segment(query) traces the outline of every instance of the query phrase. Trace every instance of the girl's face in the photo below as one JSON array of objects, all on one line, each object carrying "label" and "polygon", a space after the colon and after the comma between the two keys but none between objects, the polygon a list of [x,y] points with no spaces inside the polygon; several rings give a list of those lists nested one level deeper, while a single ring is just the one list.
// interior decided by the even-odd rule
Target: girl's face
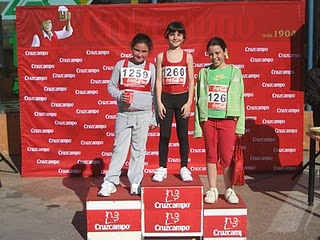
[{"label": "girl's face", "polygon": [[176,48],[181,46],[185,39],[184,40],[184,36],[183,34],[178,32],[179,31],[177,31],[173,33],[169,33],[167,37],[170,47],[171,48]]},{"label": "girl's face", "polygon": [[215,68],[220,68],[224,66],[225,64],[225,55],[227,54],[226,49],[224,52],[223,49],[218,45],[213,45],[209,47],[207,51],[210,59],[212,63]]},{"label": "girl's face", "polygon": [[132,56],[133,54],[132,60],[135,64],[139,64],[143,63],[146,59],[149,53],[149,47],[144,43],[138,43],[133,47],[132,52]]}]

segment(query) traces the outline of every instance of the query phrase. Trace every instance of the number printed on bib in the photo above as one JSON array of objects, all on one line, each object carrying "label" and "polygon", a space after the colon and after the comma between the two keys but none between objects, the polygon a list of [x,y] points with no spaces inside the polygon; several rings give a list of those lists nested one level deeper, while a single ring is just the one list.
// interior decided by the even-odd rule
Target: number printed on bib
[{"label": "number printed on bib", "polygon": [[163,83],[164,85],[177,84],[185,84],[186,82],[186,67],[184,66],[167,66],[163,68]]},{"label": "number printed on bib", "polygon": [[225,85],[209,85],[208,102],[208,107],[209,109],[218,110],[226,110],[227,108],[227,94],[229,86]]},{"label": "number printed on bib", "polygon": [[125,86],[126,87],[145,87],[149,82],[151,78],[151,71],[137,68],[127,67],[122,67],[121,70],[121,75],[120,84]]}]

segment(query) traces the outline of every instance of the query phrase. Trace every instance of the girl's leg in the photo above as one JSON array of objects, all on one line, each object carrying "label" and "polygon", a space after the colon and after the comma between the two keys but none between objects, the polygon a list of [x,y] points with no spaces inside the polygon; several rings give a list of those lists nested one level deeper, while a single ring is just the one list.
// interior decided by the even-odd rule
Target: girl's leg
[{"label": "girl's leg", "polygon": [[108,170],[104,178],[104,181],[108,181],[113,183],[117,185],[120,183],[119,179],[121,172],[121,170],[126,160],[129,149],[131,138],[132,127],[128,125],[127,124],[127,120],[129,116],[125,113],[118,113],[117,116],[116,124],[115,129],[115,137],[113,151]]},{"label": "girl's leg", "polygon": [[136,115],[136,124],[134,124],[132,132],[131,145],[131,153],[129,165],[128,170],[128,178],[130,183],[139,185],[143,177],[143,172],[145,160],[146,144],[149,128],[149,122],[151,118],[151,112],[142,114],[140,113]]}]

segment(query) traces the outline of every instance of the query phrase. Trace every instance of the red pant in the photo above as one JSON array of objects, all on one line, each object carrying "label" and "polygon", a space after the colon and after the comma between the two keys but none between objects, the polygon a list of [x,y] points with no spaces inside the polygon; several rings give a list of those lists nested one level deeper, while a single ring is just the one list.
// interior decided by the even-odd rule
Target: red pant
[{"label": "red pant", "polygon": [[202,123],[202,127],[205,144],[206,152],[206,161],[209,163],[216,163],[220,161],[221,166],[226,167],[231,165],[234,150],[235,140],[235,132],[236,120],[232,119],[208,119],[208,121]]}]

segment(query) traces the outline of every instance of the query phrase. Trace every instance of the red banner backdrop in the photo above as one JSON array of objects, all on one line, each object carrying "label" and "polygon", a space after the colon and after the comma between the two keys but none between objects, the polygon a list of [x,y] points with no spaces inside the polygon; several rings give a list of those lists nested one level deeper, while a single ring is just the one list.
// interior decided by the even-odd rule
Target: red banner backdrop
[{"label": "red banner backdrop", "polygon": [[[280,2],[245,2],[161,4],[68,6],[71,17],[72,35],[64,39],[57,39],[52,46],[31,47],[35,33],[42,40],[40,25],[43,20],[51,19],[55,31],[61,30],[67,23],[59,20],[58,6],[40,7],[17,7],[16,11],[17,21],[19,74],[21,109],[22,164],[22,176],[56,176],[79,175],[87,176],[103,172],[107,169],[112,152],[114,136],[114,124],[117,110],[115,101],[107,92],[107,85],[114,65],[120,58],[130,58],[129,42],[137,32],[144,32],[151,36],[154,41],[154,49],[149,60],[154,60],[157,53],[166,49],[167,43],[163,36],[165,28],[170,21],[179,20],[185,24],[187,31],[187,39],[183,47],[194,56],[195,80],[199,70],[210,62],[206,52],[206,43],[212,36],[220,36],[226,40],[230,57],[229,62],[242,69],[245,85],[246,123],[246,133],[243,139],[243,146],[246,171],[294,171],[301,165],[303,157],[303,94],[302,90],[303,68],[303,28],[305,16],[304,1]],[[205,152],[203,139],[193,139],[193,116],[191,116],[189,133],[190,139],[190,156],[189,167],[195,173],[205,173]],[[150,132],[147,144],[145,172],[150,174],[158,165],[158,147],[159,129]],[[170,145],[168,170],[177,173],[180,166],[178,142],[175,131],[173,131]]]}]

